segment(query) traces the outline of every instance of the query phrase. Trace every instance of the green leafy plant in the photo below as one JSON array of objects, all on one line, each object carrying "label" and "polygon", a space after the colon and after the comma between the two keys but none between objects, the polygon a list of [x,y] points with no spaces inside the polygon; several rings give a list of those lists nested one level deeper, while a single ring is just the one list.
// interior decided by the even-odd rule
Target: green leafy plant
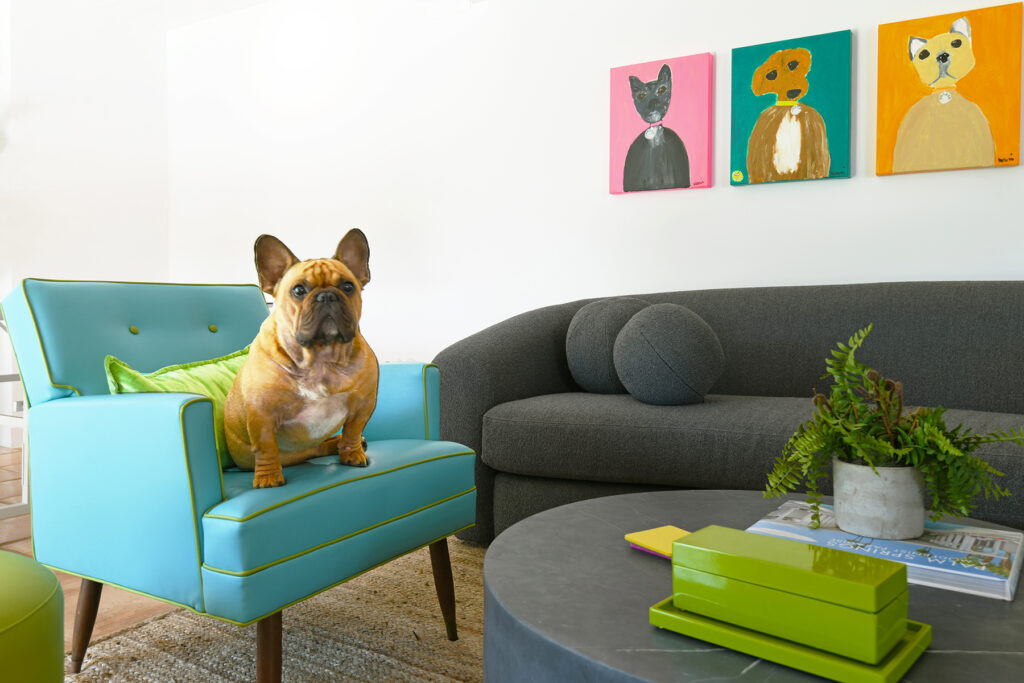
[{"label": "green leafy plant", "polygon": [[813,527],[820,526],[819,508],[822,498],[818,484],[827,474],[833,456],[850,463],[865,464],[873,468],[887,466],[913,466],[921,472],[924,480],[926,508],[934,521],[945,515],[967,517],[974,508],[973,500],[979,494],[996,499],[1010,494],[994,480],[1003,474],[972,453],[985,443],[1012,442],[1024,447],[1024,430],[976,434],[961,424],[951,430],[945,426],[943,407],[908,407],[904,405],[902,383],[886,378],[857,360],[854,356],[873,327],[869,325],[850,338],[846,344],[840,342],[826,361],[827,371],[823,378],[831,377],[833,383],[828,396],[816,392],[813,397],[814,411],[812,418],[800,426],[787,443],[768,478],[765,497],[786,495],[806,483],[808,501],[813,509]]}]

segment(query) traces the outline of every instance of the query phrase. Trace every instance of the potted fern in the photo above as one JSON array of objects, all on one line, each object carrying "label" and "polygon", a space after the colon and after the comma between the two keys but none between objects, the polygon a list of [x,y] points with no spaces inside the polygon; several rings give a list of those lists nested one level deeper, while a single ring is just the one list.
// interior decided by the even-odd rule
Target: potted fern
[{"label": "potted fern", "polygon": [[[832,465],[836,522],[844,532],[879,538],[911,538],[922,534],[925,508],[934,521],[944,516],[967,517],[974,508],[973,499],[980,493],[997,499],[1010,493],[994,479],[1003,474],[972,453],[985,443],[1013,442],[1024,447],[1024,430],[978,435],[961,425],[949,430],[944,421],[945,408],[904,406],[902,383],[888,379],[856,360],[855,354],[871,330],[871,324],[834,349],[826,361],[827,375],[833,382],[829,395],[815,392],[813,418],[798,427],[769,474],[765,497],[786,495],[805,483],[813,514],[812,527],[820,526],[819,506],[822,499],[818,484]],[[874,485],[882,485],[882,491],[873,491]]]}]

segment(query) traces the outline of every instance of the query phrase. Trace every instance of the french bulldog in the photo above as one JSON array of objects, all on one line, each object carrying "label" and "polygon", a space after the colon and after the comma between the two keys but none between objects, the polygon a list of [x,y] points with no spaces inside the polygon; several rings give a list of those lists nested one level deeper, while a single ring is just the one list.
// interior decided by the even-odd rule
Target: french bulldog
[{"label": "french bulldog", "polygon": [[300,261],[280,240],[270,235],[261,235],[254,244],[256,268],[261,289],[275,298],[273,310],[260,329],[225,401],[225,433],[230,454],[238,468],[254,471],[253,488],[277,487],[286,483],[282,468],[319,456],[337,454],[342,464],[360,467],[368,464],[362,432],[376,406],[379,370],[375,355],[359,331],[363,289],[370,280],[368,243],[362,231],[353,228],[341,239],[333,257]]}]

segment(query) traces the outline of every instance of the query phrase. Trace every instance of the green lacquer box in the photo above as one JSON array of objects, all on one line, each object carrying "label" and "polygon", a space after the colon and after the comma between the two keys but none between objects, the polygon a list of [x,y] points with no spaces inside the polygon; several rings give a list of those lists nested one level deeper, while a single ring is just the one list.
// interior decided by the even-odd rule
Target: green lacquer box
[{"label": "green lacquer box", "polygon": [[820,650],[682,610],[675,606],[672,598],[668,598],[650,608],[650,623],[655,626],[830,679],[847,683],[897,683],[931,643],[931,626],[910,620],[903,637],[883,660],[874,666]]},{"label": "green lacquer box", "polygon": [[873,665],[880,663],[906,634],[908,601],[905,564],[712,525],[673,543],[673,603],[682,610]]}]

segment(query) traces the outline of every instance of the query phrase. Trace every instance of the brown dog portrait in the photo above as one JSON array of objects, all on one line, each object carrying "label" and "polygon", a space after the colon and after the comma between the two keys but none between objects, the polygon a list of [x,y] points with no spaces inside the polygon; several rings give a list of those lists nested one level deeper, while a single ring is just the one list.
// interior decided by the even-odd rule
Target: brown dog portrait
[{"label": "brown dog portrait", "polygon": [[831,162],[824,120],[814,108],[800,102],[809,90],[808,74],[811,68],[811,53],[805,48],[791,48],[775,52],[754,71],[751,88],[756,96],[771,94],[777,95],[777,102],[763,111],[756,122],[748,142],[747,153],[747,169],[750,183],[824,178],[828,176]]},{"label": "brown dog portrait", "polygon": [[254,471],[253,488],[279,487],[285,483],[282,467],[300,463],[313,457],[337,454],[342,464],[361,467],[368,464],[362,432],[376,406],[379,370],[376,357],[360,332],[362,290],[370,280],[368,243],[362,231],[353,228],[340,242],[333,257],[300,261],[278,238],[262,234],[254,243],[256,267],[262,290],[274,297],[274,307],[251,346],[247,362],[238,373],[225,404],[225,431],[230,454],[238,468]]}]

